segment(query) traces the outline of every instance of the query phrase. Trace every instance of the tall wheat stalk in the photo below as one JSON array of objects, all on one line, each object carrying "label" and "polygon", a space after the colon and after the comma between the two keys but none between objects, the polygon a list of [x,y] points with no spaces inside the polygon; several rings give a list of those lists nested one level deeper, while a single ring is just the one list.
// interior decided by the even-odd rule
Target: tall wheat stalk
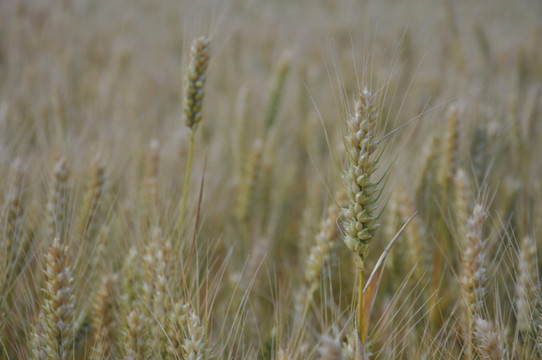
[{"label": "tall wheat stalk", "polygon": [[185,176],[181,206],[181,212],[179,226],[179,232],[183,230],[186,213],[186,209],[188,197],[188,190],[192,166],[194,151],[194,136],[199,124],[203,117],[202,109],[204,94],[204,88],[209,60],[209,49],[210,40],[203,36],[195,38],[190,50],[188,70],[186,74],[184,86],[184,107],[185,125],[190,129],[189,134],[189,151]]},{"label": "tall wheat stalk", "polygon": [[357,255],[359,276],[356,326],[360,343],[364,343],[364,335],[361,328],[362,318],[362,305],[364,282],[364,267],[369,245],[379,225],[378,220],[377,207],[375,203],[379,194],[378,182],[372,181],[372,176],[376,169],[376,161],[375,154],[378,143],[375,134],[376,127],[379,115],[374,96],[365,88],[361,92],[356,107],[355,114],[348,119],[348,128],[345,140],[348,157],[348,166],[343,176],[348,200],[348,207],[343,210],[344,214],[343,226],[344,230],[344,241],[348,248]]}]

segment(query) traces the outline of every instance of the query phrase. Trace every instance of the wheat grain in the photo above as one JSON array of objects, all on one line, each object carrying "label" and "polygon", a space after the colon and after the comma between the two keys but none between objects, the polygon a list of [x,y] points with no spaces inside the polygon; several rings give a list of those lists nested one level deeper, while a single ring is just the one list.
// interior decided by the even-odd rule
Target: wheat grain
[{"label": "wheat grain", "polygon": [[374,157],[377,145],[375,130],[378,118],[378,114],[374,96],[365,88],[360,94],[355,113],[348,121],[348,131],[346,138],[349,164],[344,177],[348,200],[348,208],[344,209],[344,219],[343,224],[345,232],[344,240],[349,249],[358,254],[362,261],[366,253],[368,245],[378,227],[375,202],[379,191],[377,184],[371,178],[376,169],[376,161]]},{"label": "wheat grain", "polygon": [[73,284],[74,280],[71,271],[68,259],[68,247],[61,244],[59,236],[57,236],[49,247],[45,257],[45,267],[44,271],[45,277],[44,300],[42,307],[39,321],[42,322],[35,328],[41,330],[40,337],[41,338],[34,343],[40,347],[33,350],[34,354],[45,354],[50,359],[55,359],[62,360],[71,358],[71,348],[73,343],[74,325],[74,310],[75,302]]},{"label": "wheat grain", "polygon": [[503,359],[503,353],[497,331],[489,322],[481,318],[477,317],[474,319],[475,329],[474,334],[477,340],[477,344],[476,348],[482,359],[498,360]]},{"label": "wheat grain", "polygon": [[184,84],[184,107],[185,123],[188,128],[195,131],[203,116],[202,109],[204,94],[204,87],[206,80],[206,73],[209,61],[209,48],[210,40],[204,36],[200,36],[194,40],[190,49],[188,70],[187,71]]}]

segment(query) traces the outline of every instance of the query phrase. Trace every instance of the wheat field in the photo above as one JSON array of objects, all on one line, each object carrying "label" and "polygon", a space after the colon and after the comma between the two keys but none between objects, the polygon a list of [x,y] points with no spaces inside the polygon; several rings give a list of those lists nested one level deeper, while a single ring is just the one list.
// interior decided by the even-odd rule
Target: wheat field
[{"label": "wheat field", "polygon": [[542,245],[542,163],[538,157],[542,148],[542,3],[534,0],[497,1],[215,0],[114,0],[2,0],[0,12],[0,359],[322,359],[326,360],[411,359],[542,359],[542,264],[537,257]]}]

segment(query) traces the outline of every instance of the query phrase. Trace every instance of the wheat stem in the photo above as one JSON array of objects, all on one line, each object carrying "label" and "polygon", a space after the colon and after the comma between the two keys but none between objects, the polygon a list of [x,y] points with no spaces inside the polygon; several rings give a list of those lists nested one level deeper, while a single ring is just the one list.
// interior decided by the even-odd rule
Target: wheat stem
[{"label": "wheat stem", "polygon": [[178,229],[179,233],[179,237],[181,236],[184,226],[186,214],[187,201],[188,197],[188,191],[191,172],[192,168],[194,148],[194,132],[191,130],[189,138],[189,150],[188,159],[183,189],[182,202],[180,220]]}]

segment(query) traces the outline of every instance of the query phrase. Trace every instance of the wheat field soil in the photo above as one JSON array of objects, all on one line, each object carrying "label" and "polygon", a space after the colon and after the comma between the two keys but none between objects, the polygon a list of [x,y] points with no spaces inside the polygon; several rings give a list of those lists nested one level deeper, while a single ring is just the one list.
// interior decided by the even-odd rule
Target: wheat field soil
[{"label": "wheat field soil", "polygon": [[292,359],[357,360],[380,359],[542,359],[542,232],[542,2],[534,0],[495,1],[227,0],[1,0],[0,11],[0,359]]}]

